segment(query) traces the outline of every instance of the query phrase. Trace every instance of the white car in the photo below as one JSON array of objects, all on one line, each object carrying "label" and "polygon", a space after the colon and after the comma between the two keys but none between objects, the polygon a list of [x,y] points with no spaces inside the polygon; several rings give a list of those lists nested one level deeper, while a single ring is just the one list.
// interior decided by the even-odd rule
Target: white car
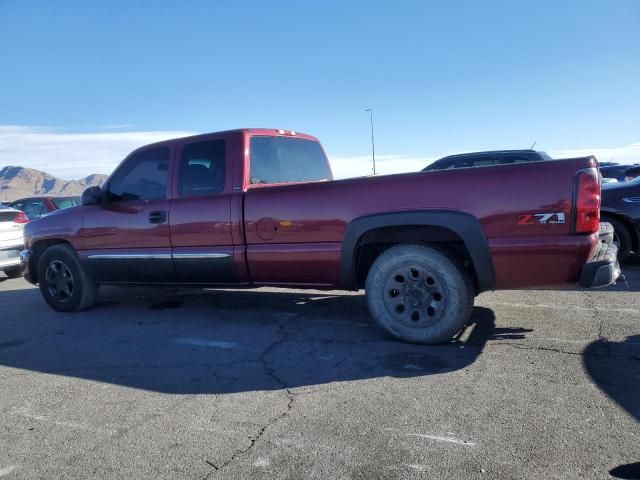
[{"label": "white car", "polygon": [[24,246],[24,240],[23,236],[24,224],[29,221],[28,217],[21,211],[0,204],[0,272],[4,272],[9,278],[16,278],[20,276],[20,253]]}]

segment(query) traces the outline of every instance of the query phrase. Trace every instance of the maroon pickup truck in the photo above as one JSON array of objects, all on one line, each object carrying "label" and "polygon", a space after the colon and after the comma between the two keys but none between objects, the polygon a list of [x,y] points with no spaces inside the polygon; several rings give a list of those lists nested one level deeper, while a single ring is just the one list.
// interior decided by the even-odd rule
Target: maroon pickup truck
[{"label": "maroon pickup truck", "polygon": [[393,336],[410,342],[433,343],[449,340],[468,321],[475,296],[486,290],[573,286],[597,287],[612,284],[620,274],[614,244],[599,241],[600,182],[594,157],[349,179],[334,181],[325,153],[316,138],[291,131],[267,129],[242,129],[171,140],[143,147],[129,154],[101,188],[93,187],[84,192],[81,206],[53,213],[27,224],[25,231],[26,249],[21,255],[24,278],[38,285],[46,302],[57,311],[79,311],[94,305],[99,284],[174,284],[209,287],[248,287],[271,286],[294,288],[365,290],[372,317]]}]

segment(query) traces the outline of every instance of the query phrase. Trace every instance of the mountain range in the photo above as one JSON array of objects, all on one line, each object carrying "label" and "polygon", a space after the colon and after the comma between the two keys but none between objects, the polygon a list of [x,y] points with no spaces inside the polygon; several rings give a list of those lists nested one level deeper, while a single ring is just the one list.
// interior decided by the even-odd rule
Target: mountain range
[{"label": "mountain range", "polygon": [[63,180],[45,172],[34,169],[16,166],[6,166],[0,170],[0,202],[5,201],[11,201],[26,197],[42,195],[55,196],[78,196],[88,187],[101,184],[108,176],[100,174],[94,174],[78,180]]}]

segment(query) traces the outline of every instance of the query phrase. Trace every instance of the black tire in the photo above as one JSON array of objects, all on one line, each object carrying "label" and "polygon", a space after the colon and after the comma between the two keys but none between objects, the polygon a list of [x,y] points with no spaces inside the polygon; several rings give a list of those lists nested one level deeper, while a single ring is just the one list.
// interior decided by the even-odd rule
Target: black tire
[{"label": "black tire", "polygon": [[70,245],[60,244],[49,247],[43,254],[38,261],[38,282],[42,295],[49,306],[58,312],[71,312],[85,310],[93,306],[97,298],[98,286],[88,275],[82,266],[74,250]]},{"label": "black tire", "polygon": [[14,267],[8,268],[4,270],[4,273],[8,278],[13,279],[21,277],[21,270],[19,266],[18,267]]},{"label": "black tire", "polygon": [[425,344],[434,344],[448,341],[467,323],[473,307],[474,296],[473,283],[463,268],[445,254],[433,248],[420,245],[401,244],[388,249],[377,258],[369,270],[366,281],[366,292],[369,311],[378,324],[394,337],[407,342]]},{"label": "black tire", "polygon": [[616,243],[618,247],[618,259],[620,263],[622,263],[628,260],[631,254],[632,244],[632,238],[630,233],[625,224],[616,219],[608,217],[606,217],[602,220],[609,223],[614,227],[614,243]]}]

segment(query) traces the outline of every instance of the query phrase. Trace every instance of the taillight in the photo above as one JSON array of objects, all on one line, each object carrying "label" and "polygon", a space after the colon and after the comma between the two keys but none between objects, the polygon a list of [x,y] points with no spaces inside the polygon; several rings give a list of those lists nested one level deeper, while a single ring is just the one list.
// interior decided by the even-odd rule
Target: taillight
[{"label": "taillight", "polygon": [[588,234],[598,232],[599,228],[600,216],[601,189],[599,176],[596,168],[587,168],[576,173],[575,190],[575,204],[574,229],[575,233],[586,233]]},{"label": "taillight", "polygon": [[18,213],[14,219],[13,222],[19,224],[23,224],[29,222],[29,218],[22,212],[18,212]]}]

